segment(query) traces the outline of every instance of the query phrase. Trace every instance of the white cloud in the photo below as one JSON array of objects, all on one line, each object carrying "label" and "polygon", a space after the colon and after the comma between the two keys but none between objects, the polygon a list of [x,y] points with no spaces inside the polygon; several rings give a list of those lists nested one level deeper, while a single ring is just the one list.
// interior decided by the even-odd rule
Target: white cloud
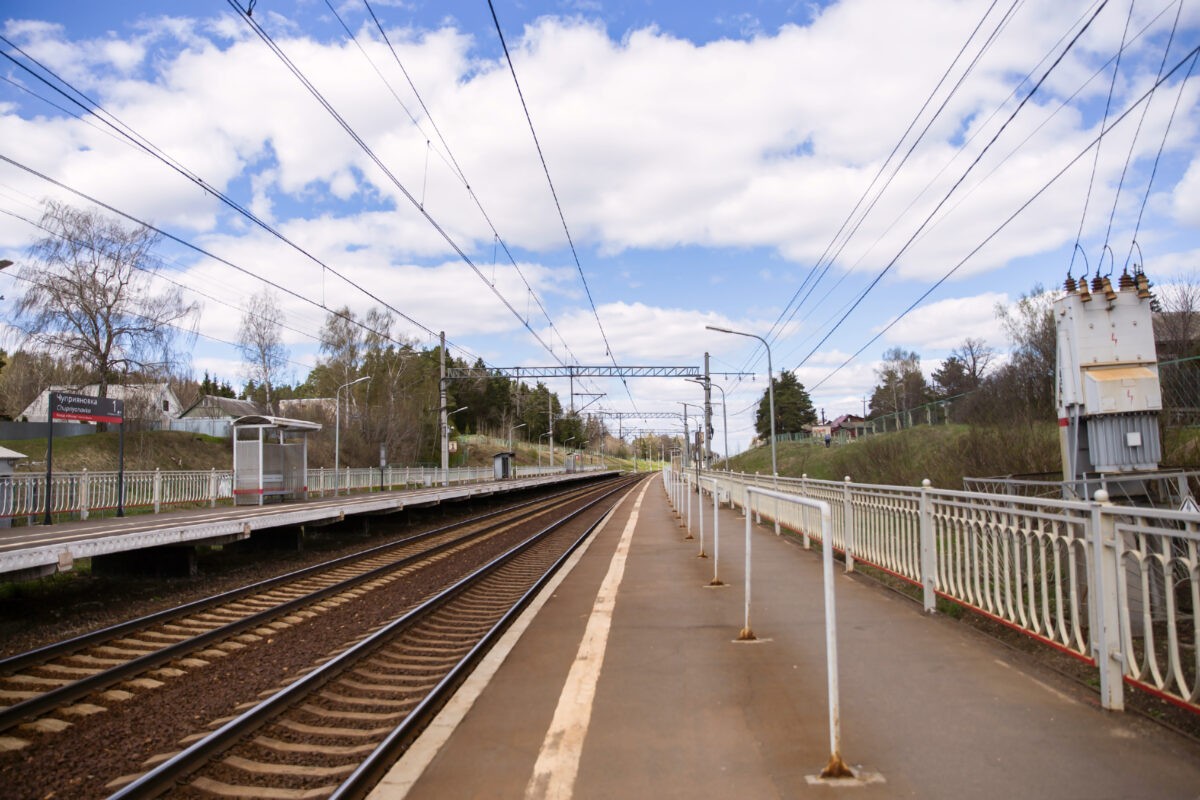
[{"label": "white cloud", "polygon": [[[226,191],[382,301],[509,364],[548,361],[522,325],[526,320],[568,358],[511,265],[492,268],[493,231],[476,206],[477,197],[580,361],[608,363],[506,64],[462,25],[449,21],[432,30],[389,23],[389,35],[453,154],[456,167],[384,45],[364,26],[358,38],[406,106],[402,109],[352,44],[305,30],[297,18],[268,20],[277,41],[385,164],[391,178],[361,150],[242,23],[227,13],[206,20],[142,19],[127,34],[72,40],[69,28],[51,22],[9,21],[5,33],[103,102],[104,106],[205,180],[206,192],[95,127],[53,116],[23,99],[0,103],[0,136],[7,156],[182,235],[319,303],[362,311],[378,302],[339,284],[310,260],[231,214],[211,194]],[[597,17],[541,17],[508,43],[564,214],[596,296],[612,350],[625,364],[698,363],[705,348],[741,366],[754,343],[702,332],[705,323],[766,332],[831,240],[983,12],[979,5],[933,0],[844,0],[814,11],[809,22],[765,34],[739,9],[723,18],[755,36],[697,44],[648,26],[613,40]],[[1106,12],[914,242],[860,310],[798,373],[828,403],[848,404],[874,384],[873,367],[856,361],[828,378],[862,340],[965,257],[1096,136],[1108,83],[1101,67],[1122,40],[1123,14]],[[1112,225],[1112,250],[1127,252],[1146,182],[1173,103],[1173,85],[1155,99],[1135,144],[1136,113],[1105,139],[1092,183],[1090,153],[965,265],[939,292],[956,297],[916,309],[878,342],[926,353],[929,364],[968,335],[1003,342],[992,308],[1004,295],[982,285],[1023,286],[1044,274],[1073,243],[1087,197],[1084,248],[1093,264],[1098,259],[1127,153],[1135,154]],[[1078,3],[1020,7],[853,235],[811,301],[821,314],[804,313],[776,347],[777,368],[809,349],[813,332],[900,251],[1015,106],[1012,93],[1081,13]],[[1198,139],[1197,89],[1187,88],[1138,237],[1155,273],[1184,272],[1200,251],[1200,160],[1187,165]],[[1122,109],[1152,82],[1168,20],[1128,48],[1114,108]],[[675,277],[650,256],[679,247],[730,249],[753,254],[729,267]],[[0,206],[27,214],[29,201],[56,192],[39,179],[0,164]],[[211,264],[192,266],[186,278],[236,304],[257,282]],[[237,311],[213,307],[202,322],[207,334],[229,339],[236,331]],[[324,312],[301,301],[285,300],[288,319],[301,330],[318,329]],[[37,232],[0,215],[0,247],[19,251]],[[484,281],[458,259],[453,244],[476,260]],[[516,318],[488,288],[492,280],[518,312]],[[602,7],[588,1],[568,6],[585,16]],[[1157,11],[1135,9],[1137,30]],[[671,300],[645,295],[670,284]],[[1077,89],[1086,103],[1059,104]],[[639,403],[658,396],[638,386]]]}]

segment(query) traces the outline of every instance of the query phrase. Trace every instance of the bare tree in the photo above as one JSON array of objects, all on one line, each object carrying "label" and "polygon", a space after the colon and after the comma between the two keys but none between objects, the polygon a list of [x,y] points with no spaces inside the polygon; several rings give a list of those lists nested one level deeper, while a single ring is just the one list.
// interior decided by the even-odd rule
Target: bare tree
[{"label": "bare tree", "polygon": [[243,316],[238,337],[238,348],[245,363],[247,378],[263,387],[267,405],[271,408],[273,387],[277,384],[287,364],[288,352],[282,342],[282,311],[269,287],[264,286],[260,292],[252,296]]},{"label": "bare tree", "polygon": [[1154,326],[1160,358],[1179,358],[1191,356],[1196,348],[1197,340],[1200,336],[1200,279],[1194,271],[1176,281],[1156,287],[1156,313],[1154,317]]},{"label": "bare tree", "polygon": [[158,237],[146,227],[129,228],[95,210],[84,210],[47,200],[40,225],[49,235],[30,247],[29,260],[18,273],[26,288],[16,306],[17,321],[31,345],[85,366],[99,384],[98,397],[107,397],[107,387],[119,374],[165,372],[176,360],[173,344],[176,336],[199,306],[184,302],[180,288],[165,288],[153,278],[161,265],[153,253]]},{"label": "bare tree", "polygon": [[981,338],[967,337],[958,347],[951,351],[951,356],[956,358],[963,363],[967,379],[972,389],[979,386],[996,354],[995,349],[987,345],[985,340]]}]

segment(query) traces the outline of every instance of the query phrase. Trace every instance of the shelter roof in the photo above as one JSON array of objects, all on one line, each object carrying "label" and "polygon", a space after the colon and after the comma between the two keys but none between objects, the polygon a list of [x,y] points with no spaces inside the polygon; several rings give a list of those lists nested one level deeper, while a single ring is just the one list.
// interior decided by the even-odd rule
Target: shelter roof
[{"label": "shelter roof", "polygon": [[247,415],[234,420],[234,426],[240,428],[256,427],[267,428],[289,432],[309,432],[320,431],[323,427],[320,423],[303,420],[261,415]]}]

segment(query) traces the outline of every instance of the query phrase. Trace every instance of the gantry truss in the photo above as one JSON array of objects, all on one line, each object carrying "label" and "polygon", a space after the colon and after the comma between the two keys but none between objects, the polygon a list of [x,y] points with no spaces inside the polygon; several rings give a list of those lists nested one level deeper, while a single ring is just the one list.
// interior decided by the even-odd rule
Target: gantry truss
[{"label": "gantry truss", "polygon": [[607,377],[628,378],[651,377],[673,377],[698,378],[703,375],[697,366],[600,366],[562,365],[545,367],[465,367],[447,368],[445,376],[449,379],[490,378],[501,377],[518,379],[531,378],[596,378]]},{"label": "gantry truss", "polygon": [[617,419],[619,420],[632,419],[650,420],[653,419],[679,419],[683,416],[682,412],[627,412],[605,411],[598,411],[591,414],[594,416]]}]

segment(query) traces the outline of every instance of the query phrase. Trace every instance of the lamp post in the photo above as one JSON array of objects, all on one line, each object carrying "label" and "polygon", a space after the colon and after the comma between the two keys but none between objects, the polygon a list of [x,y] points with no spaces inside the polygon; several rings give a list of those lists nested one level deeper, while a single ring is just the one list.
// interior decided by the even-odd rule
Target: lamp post
[{"label": "lamp post", "polygon": [[508,445],[508,450],[512,452],[513,446],[513,432],[517,429],[521,428],[526,427],[527,423],[522,423],[515,426],[511,426],[509,430]]},{"label": "lamp post", "polygon": [[564,449],[564,453],[563,457],[564,461],[564,472],[568,471],[567,470],[567,460],[569,452],[568,444],[576,438],[572,436],[563,441]]},{"label": "lamp post", "polygon": [[715,326],[706,326],[706,329],[724,333],[743,336],[758,339],[766,348],[768,360],[768,384],[771,444],[772,474],[777,476],[777,463],[775,433],[775,417],[773,387],[773,368],[771,358],[771,351],[768,343],[763,337],[753,334]]},{"label": "lamp post", "polygon": [[541,458],[542,456],[540,447],[541,447],[541,439],[552,435],[552,432],[549,431],[540,435],[538,441],[538,463],[539,469],[541,466]]},{"label": "lamp post", "polygon": [[371,376],[364,376],[339,386],[335,393],[335,467],[334,471],[335,485],[335,496],[339,494],[338,478],[339,470],[340,444],[340,393],[343,389],[361,382],[370,380]]}]

